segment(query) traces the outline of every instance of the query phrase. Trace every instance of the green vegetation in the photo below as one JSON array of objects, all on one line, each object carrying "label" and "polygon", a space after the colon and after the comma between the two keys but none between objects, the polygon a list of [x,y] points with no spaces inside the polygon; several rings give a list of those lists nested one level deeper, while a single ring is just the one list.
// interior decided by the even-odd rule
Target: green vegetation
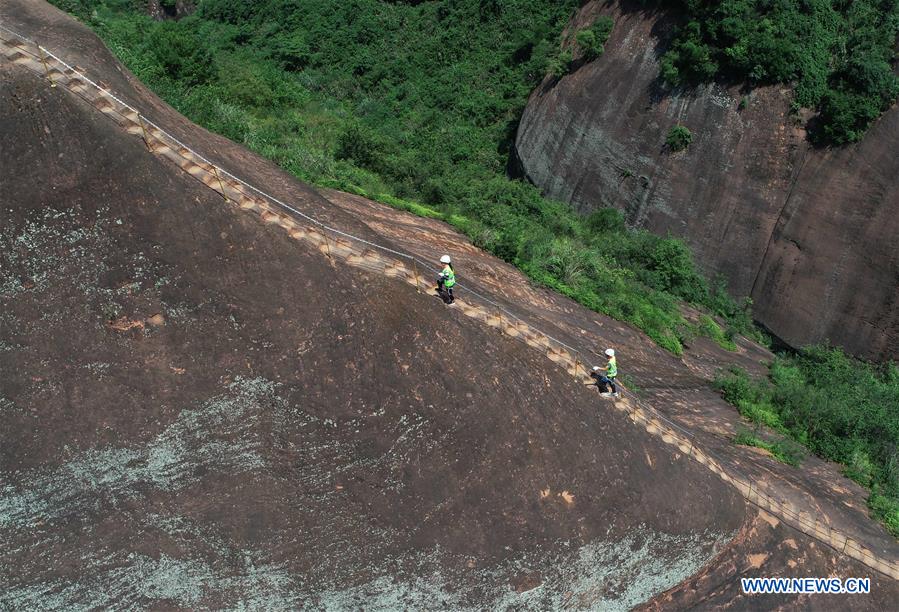
[{"label": "green vegetation", "polygon": [[604,51],[604,46],[612,30],[614,23],[610,17],[604,15],[599,17],[591,27],[578,31],[575,39],[577,44],[582,50],[583,56],[587,61],[591,61],[601,56]]},{"label": "green vegetation", "polygon": [[616,378],[618,383],[631,394],[638,397],[642,395],[643,391],[630,375],[623,373]]},{"label": "green vegetation", "polygon": [[573,55],[571,51],[567,49],[563,49],[554,57],[549,60],[547,64],[547,72],[560,79],[571,71],[573,59]]},{"label": "green vegetation", "polygon": [[899,80],[891,69],[895,59],[895,44],[899,30],[899,2],[892,0],[784,0],[777,1],[731,0],[724,2],[702,2],[695,0],[669,0],[661,4],[675,9],[682,21],[674,36],[672,44],[661,60],[661,77],[672,85],[694,84],[722,76],[755,84],[794,83],[795,105],[818,111],[818,121],[811,123],[813,139],[822,144],[842,144],[860,140],[871,122],[891,106],[899,94]]},{"label": "green vegetation", "polygon": [[798,467],[805,456],[803,448],[794,442],[783,438],[773,441],[767,441],[761,438],[759,431],[751,432],[745,428],[738,431],[733,440],[735,444],[754,447],[763,449],[769,452],[775,459],[791,466]]},{"label": "green vegetation", "polygon": [[[738,305],[719,282],[711,285],[697,270],[683,242],[626,228],[621,213],[607,208],[582,217],[566,205],[544,199],[532,185],[505,176],[517,120],[531,91],[540,81],[551,58],[567,72],[571,61],[570,51],[559,52],[561,32],[577,2],[545,0],[459,0],[452,2],[407,3],[378,0],[311,0],[300,7],[292,0],[200,0],[197,13],[177,21],[155,22],[142,13],[144,4],[135,0],[55,0],[58,5],[86,21],[140,79],[190,119],[256,151],[308,182],[358,193],[415,213],[445,220],[469,236],[476,245],[518,266],[536,282],[559,291],[591,308],[635,325],[668,350],[680,354],[684,340],[699,332],[680,314],[680,299],[727,319],[731,327],[747,334],[753,331],[747,303]],[[611,30],[611,19],[600,19],[591,29],[597,53]]]},{"label": "green vegetation", "polygon": [[700,334],[711,339],[720,346],[730,351],[737,351],[737,346],[734,340],[736,333],[734,329],[730,327],[723,331],[716,321],[706,314],[702,314],[699,319],[698,328]]},{"label": "green vegetation", "polygon": [[893,363],[877,366],[865,364],[848,357],[839,350],[825,347],[811,347],[795,355],[781,355],[772,363],[769,380],[755,381],[737,367],[719,377],[717,385],[725,399],[736,406],[743,415],[757,425],[764,425],[790,437],[819,456],[842,464],[846,475],[871,490],[869,506],[893,534],[899,536],[899,367]]},{"label": "green vegetation", "polygon": [[598,56],[602,51],[602,47],[598,45],[595,33],[592,29],[587,29],[576,32],[576,43],[582,50],[585,58],[592,59]]},{"label": "green vegetation", "polygon": [[674,152],[680,151],[686,148],[692,142],[693,136],[689,129],[684,126],[676,125],[670,129],[666,137],[666,144],[669,149]]},{"label": "green vegetation", "polygon": [[[601,15],[591,27],[578,31],[575,36],[575,43],[580,50],[585,61],[593,61],[604,53],[604,46],[612,30],[614,23],[610,17]],[[570,49],[564,48],[548,60],[546,72],[560,79],[572,70],[574,63],[574,52]]]}]

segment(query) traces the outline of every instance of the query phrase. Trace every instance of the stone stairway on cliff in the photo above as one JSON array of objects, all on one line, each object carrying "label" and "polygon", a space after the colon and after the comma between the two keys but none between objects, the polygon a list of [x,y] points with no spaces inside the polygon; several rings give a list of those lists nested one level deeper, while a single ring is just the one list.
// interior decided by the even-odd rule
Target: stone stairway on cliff
[{"label": "stone stairway on cliff", "polygon": [[[88,78],[85,71],[72,66],[27,38],[0,26],[0,52],[4,60],[26,68],[48,80],[52,87],[62,87],[83,98],[130,134],[141,137],[151,153],[168,159],[188,174],[223,196],[224,200],[240,210],[256,214],[265,223],[280,227],[294,240],[304,242],[330,259],[405,282],[421,291],[430,291],[433,286],[420,275],[428,267],[413,257],[363,240],[324,225],[313,218],[239,179],[192,150],[146,118],[135,108],[124,102],[106,87]],[[653,408],[639,405],[634,397],[613,400],[612,405],[645,430],[703,465],[736,488],[749,502],[777,516],[793,527],[876,570],[895,579],[899,579],[899,560],[883,558],[855,539],[833,528],[814,513],[791,502],[776,498],[770,483],[754,481],[738,474],[695,444],[693,436],[670,421]],[[473,299],[457,298],[455,304],[462,315],[475,319],[537,350],[585,385],[593,382],[577,351],[519,319],[489,299],[470,292]]]}]

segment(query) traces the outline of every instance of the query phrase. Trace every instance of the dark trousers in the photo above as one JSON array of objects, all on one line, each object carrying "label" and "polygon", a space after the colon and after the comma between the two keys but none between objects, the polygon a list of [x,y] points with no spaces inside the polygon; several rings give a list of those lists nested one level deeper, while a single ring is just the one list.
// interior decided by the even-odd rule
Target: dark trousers
[{"label": "dark trousers", "polygon": [[599,376],[596,378],[597,382],[597,386],[604,390],[605,385],[609,385],[612,393],[617,393],[617,389],[615,383],[615,377]]},{"label": "dark trousers", "polygon": [[438,282],[437,289],[438,293],[445,303],[449,304],[454,302],[453,289],[446,287],[444,282],[441,278]]}]

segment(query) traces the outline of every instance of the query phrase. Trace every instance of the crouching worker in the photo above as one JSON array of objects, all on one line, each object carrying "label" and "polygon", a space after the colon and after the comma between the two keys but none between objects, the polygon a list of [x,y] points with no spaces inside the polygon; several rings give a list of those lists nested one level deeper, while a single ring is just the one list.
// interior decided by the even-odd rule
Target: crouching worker
[{"label": "crouching worker", "polygon": [[445,266],[438,275],[438,281],[437,292],[446,304],[453,304],[454,300],[453,292],[453,288],[456,283],[455,275],[450,256],[445,254],[439,261]]},{"label": "crouching worker", "polygon": [[596,385],[600,392],[601,396],[610,396],[619,397],[615,383],[615,379],[617,376],[617,363],[614,350],[610,348],[605,351],[608,361],[606,367],[595,366],[589,375],[596,381]]}]

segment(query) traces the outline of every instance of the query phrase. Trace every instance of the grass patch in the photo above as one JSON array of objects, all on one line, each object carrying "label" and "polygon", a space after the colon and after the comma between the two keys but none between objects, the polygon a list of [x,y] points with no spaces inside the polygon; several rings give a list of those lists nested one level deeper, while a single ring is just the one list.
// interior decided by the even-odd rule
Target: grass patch
[{"label": "grass patch", "polygon": [[704,314],[700,316],[698,324],[698,333],[711,339],[717,344],[728,351],[737,351],[737,344],[734,342],[735,332],[732,328],[728,328],[725,332],[710,316]]},{"label": "grass patch", "polygon": [[733,439],[734,444],[760,448],[769,452],[774,458],[783,463],[796,467],[800,465],[806,454],[803,448],[799,445],[786,439],[779,439],[772,442],[763,439],[757,434],[741,428]]},{"label": "grass patch", "polygon": [[624,387],[632,394],[638,397],[642,396],[642,390],[631,376],[627,374],[618,374],[617,380],[621,382]]},{"label": "grass patch", "polygon": [[806,348],[794,355],[781,354],[772,362],[767,380],[754,380],[744,371],[735,367],[718,375],[716,385],[724,398],[757,427],[766,426],[786,436],[818,456],[842,464],[844,474],[871,491],[868,502],[873,514],[881,520],[894,535],[899,536],[899,386],[899,368],[892,362],[880,365],[867,364],[847,356],[839,349],[818,346]]}]

